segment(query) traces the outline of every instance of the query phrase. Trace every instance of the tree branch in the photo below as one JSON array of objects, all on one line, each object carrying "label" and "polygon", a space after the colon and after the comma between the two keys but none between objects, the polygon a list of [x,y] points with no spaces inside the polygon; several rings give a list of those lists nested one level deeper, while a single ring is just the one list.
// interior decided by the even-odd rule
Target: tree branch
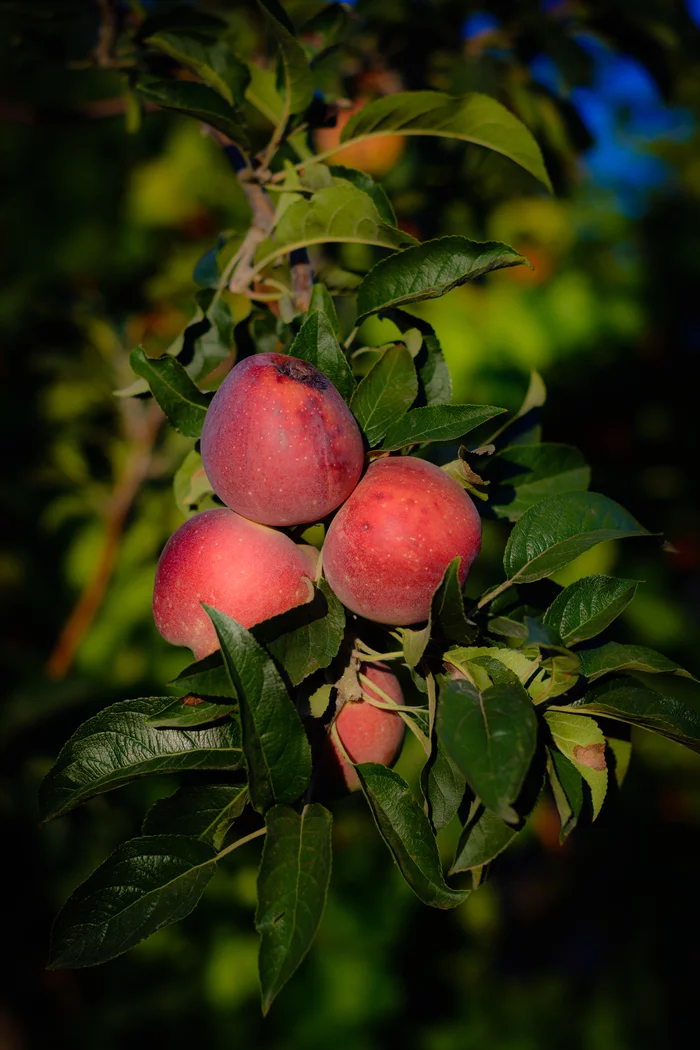
[{"label": "tree branch", "polygon": [[69,673],[80,645],[99,610],[114,570],[122,535],[129,512],[141,485],[149,471],[154,443],[164,418],[160,407],[153,401],[144,412],[142,402],[122,401],[122,410],[127,414],[126,427],[133,434],[131,450],[120,477],[117,481],[105,512],[105,531],[98,559],[91,577],[86,584],[64,626],[47,663],[46,672],[49,677],[59,680]]}]

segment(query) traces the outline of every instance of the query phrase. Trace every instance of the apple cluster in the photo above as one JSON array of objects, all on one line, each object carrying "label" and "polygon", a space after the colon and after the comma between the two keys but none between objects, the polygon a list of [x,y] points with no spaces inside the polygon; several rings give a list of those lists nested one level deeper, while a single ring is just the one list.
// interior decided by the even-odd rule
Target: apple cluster
[{"label": "apple cluster", "polygon": [[[219,642],[202,602],[220,610],[247,628],[312,600],[321,568],[330,587],[351,613],[379,623],[403,627],[428,619],[431,600],[448,564],[459,555],[461,584],[480,548],[481,526],[477,509],[458,483],[435,465],[407,455],[392,455],[376,459],[366,468],[364,438],[349,408],[328,378],[308,362],[278,353],[259,353],[237,363],[222,383],[208,409],[201,435],[202,464],[215,493],[225,506],[193,515],[171,536],[160,557],[154,586],[153,613],[158,631],[171,644],[189,647],[198,660],[216,651]],[[403,740],[403,722],[394,711],[383,711],[376,704],[404,702],[399,681],[384,664],[366,664],[359,669],[367,681],[364,700],[344,704],[335,722],[339,737],[352,762],[392,763]],[[327,525],[322,551],[294,541],[284,529],[322,522]],[[336,751],[345,784],[351,790],[358,786],[355,772]]]}]

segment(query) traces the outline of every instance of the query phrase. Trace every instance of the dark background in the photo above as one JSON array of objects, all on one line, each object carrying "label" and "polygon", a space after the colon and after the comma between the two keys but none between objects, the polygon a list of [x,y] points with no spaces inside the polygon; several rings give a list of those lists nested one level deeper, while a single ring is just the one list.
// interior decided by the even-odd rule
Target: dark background
[{"label": "dark background", "polygon": [[[0,564],[4,608],[0,794],[6,879],[1,923],[7,967],[0,1018],[0,1049],[116,1050],[137,1042],[282,1048],[545,1050],[643,1050],[691,1045],[700,958],[700,759],[677,746],[639,732],[628,780],[593,824],[559,849],[552,805],[541,806],[528,834],[494,866],[493,878],[453,914],[424,909],[400,880],[360,798],[337,804],[332,894],[318,941],[264,1023],[259,1014],[253,920],[256,844],[234,854],[191,916],[101,969],[45,972],[50,920],[66,896],[119,841],[137,831],[147,805],[176,786],[167,777],[103,796],[58,822],[37,827],[35,790],[69,733],[96,709],[127,696],[157,695],[188,658],[161,641],[150,620],[150,597],[157,553],[181,519],[168,490],[187,443],[159,428],[148,404],[112,396],[131,381],[127,352],[142,341],[151,353],[168,345],[192,313],[192,267],[222,229],[244,229],[246,204],[218,146],[187,119],[150,112],[136,131],[124,71],[95,64],[100,4],[0,2],[1,228],[4,273],[0,282],[3,527]],[[546,379],[545,437],[577,444],[592,464],[594,487],[618,500],[651,530],[665,533],[675,553],[650,540],[600,546],[556,578],[563,583],[595,570],[645,580],[613,635],[654,647],[699,673],[698,636],[697,362],[700,351],[700,149],[700,4],[677,2],[488,3],[368,0],[353,7],[348,51],[323,65],[326,97],[362,97],[403,88],[490,92],[520,115],[540,140],[555,184],[554,198],[502,158],[445,139],[412,139],[382,179],[403,226],[425,238],[450,233],[505,240],[534,259],[535,272],[505,271],[420,309],[436,327],[454,372],[456,399],[517,406],[533,367]],[[264,45],[257,16],[249,5],[197,4],[230,20],[232,41],[241,55],[261,57]],[[483,557],[472,586],[498,578],[498,534],[487,526]],[[347,248],[338,259],[359,272],[372,262],[371,249]],[[285,4],[298,26],[320,5]],[[78,630],[69,618],[82,593],[84,614]],[[362,332],[369,343],[383,339],[379,324]],[[409,773],[417,760],[409,748],[401,761]],[[125,23],[140,5],[122,5]]]}]

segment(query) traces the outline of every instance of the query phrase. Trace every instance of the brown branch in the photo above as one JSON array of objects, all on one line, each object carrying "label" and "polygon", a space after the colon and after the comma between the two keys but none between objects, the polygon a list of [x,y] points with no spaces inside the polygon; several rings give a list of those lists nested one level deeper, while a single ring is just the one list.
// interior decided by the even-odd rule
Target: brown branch
[{"label": "brown branch", "polygon": [[92,575],[86,584],[64,626],[47,663],[46,674],[55,680],[65,677],[71,668],[80,645],[100,608],[114,569],[127,517],[142,483],[148,474],[151,463],[154,443],[164,417],[158,405],[152,402],[144,412],[142,403],[135,401],[122,402],[122,409],[127,414],[126,427],[133,434],[131,450],[105,511],[105,531],[99,556]]}]

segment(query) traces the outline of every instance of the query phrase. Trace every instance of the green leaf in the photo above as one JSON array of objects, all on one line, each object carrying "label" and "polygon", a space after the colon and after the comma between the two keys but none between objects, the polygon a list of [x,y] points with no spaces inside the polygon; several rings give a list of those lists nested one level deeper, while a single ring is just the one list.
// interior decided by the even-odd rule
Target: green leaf
[{"label": "green leaf", "polygon": [[576,581],[561,592],[543,615],[543,623],[554,628],[566,645],[574,645],[600,634],[619,615],[635,596],[639,581],[626,579],[618,579],[602,575],[591,575]]},{"label": "green leaf", "polygon": [[580,653],[581,673],[592,682],[604,674],[621,671],[639,671],[653,673],[669,673],[692,679],[692,675],[678,664],[653,650],[642,646],[622,644],[613,641],[593,649],[589,649]]},{"label": "green leaf", "polygon": [[421,786],[426,803],[426,810],[432,826],[436,833],[448,825],[457,812],[464,796],[466,787],[466,780],[456,764],[447,753],[439,740],[436,740],[431,756],[424,766],[421,775]]},{"label": "green leaf", "polygon": [[368,174],[359,170],[338,165],[330,167],[330,172],[333,178],[345,180],[369,196],[373,202],[383,222],[389,226],[396,227],[397,221],[392,205],[383,187]]},{"label": "green leaf", "polygon": [[546,498],[525,512],[512,530],[504,555],[504,567],[508,578],[515,582],[532,582],[550,575],[595,545],[606,540],[650,535],[623,507],[604,495],[586,492],[570,492]]},{"label": "green leaf", "polygon": [[337,314],[333,300],[325,284],[321,282],[315,282],[312,287],[311,297],[307,315],[309,317],[316,311],[322,312],[330,323],[334,333],[338,336],[340,328]]},{"label": "green leaf", "polygon": [[228,45],[221,41],[209,41],[189,35],[182,35],[170,32],[161,32],[147,38],[146,43],[171,56],[180,64],[196,73],[202,80],[217,92],[231,105],[242,105],[250,78],[248,67],[235,56]]},{"label": "green leaf", "polygon": [[394,771],[380,764],[365,763],[355,767],[364,793],[380,833],[390,850],[399,869],[410,887],[423,903],[443,910],[458,906],[467,898],[469,891],[455,891],[445,883],[435,838],[427,817],[412,795],[406,782]]},{"label": "green leaf", "polygon": [[604,734],[596,722],[590,718],[553,710],[547,710],[544,716],[553,740],[557,747],[573,765],[587,783],[591,791],[593,807],[593,820],[599,815],[607,790],[607,764],[605,752],[606,744]]},{"label": "green leaf", "polygon": [[307,53],[314,58],[331,47],[339,43],[341,37],[349,22],[349,8],[341,3],[330,3],[323,7],[302,25],[299,34]]},{"label": "green leaf", "polygon": [[496,684],[480,691],[469,680],[449,681],[442,689],[438,706],[437,729],[440,740],[465,777],[470,786],[488,808],[508,822],[518,820],[512,805],[520,792],[535,751],[537,735],[537,723],[530,699],[520,683]]},{"label": "green leaf", "polygon": [[167,354],[157,358],[148,358],[140,346],[132,351],[130,357],[131,367],[136,374],[146,379],[155,398],[171,424],[186,437],[196,438],[200,436],[203,422],[211,397],[197,388],[181,364],[173,357]]},{"label": "green leaf", "polygon": [[138,92],[147,100],[163,108],[191,116],[215,128],[225,134],[243,150],[248,150],[250,145],[247,133],[234,108],[215,91],[205,84],[181,80],[149,79],[136,84]]},{"label": "green leaf", "polygon": [[468,674],[470,663],[477,662],[488,670],[490,662],[495,661],[500,663],[515,675],[524,686],[537,670],[540,664],[539,657],[530,650],[526,653],[521,650],[486,646],[469,646],[451,649],[444,653],[444,661],[457,667]]},{"label": "green leaf", "polygon": [[211,619],[216,631],[224,661],[239,701],[243,748],[247,770],[252,806],[262,814],[277,803],[295,801],[306,788],[311,772],[311,757],[309,745],[301,720],[269,655],[248,631],[231,618],[203,603],[203,607]]},{"label": "green leaf", "polygon": [[197,904],[215,869],[215,854],[209,845],[191,838],[173,835],[157,835],[131,840],[121,845],[70,897],[59,914],[53,927],[49,969],[78,968],[100,964],[116,957],[165,926],[186,917]]},{"label": "green leaf", "polygon": [[331,590],[326,581],[322,579],[311,602],[264,622],[255,628],[254,635],[283,667],[293,685],[298,685],[313,672],[328,666],[339,651],[345,628],[345,612],[342,604]]},{"label": "green leaf", "polygon": [[172,795],[155,803],[147,813],[142,828],[142,835],[184,835],[197,838],[218,850],[222,847],[226,834],[233,823],[242,813],[248,801],[248,785],[209,784],[181,788]]},{"label": "green leaf", "polygon": [[508,246],[499,242],[476,242],[454,235],[426,242],[381,260],[369,272],[359,288],[357,303],[358,320],[363,320],[371,314],[388,307],[401,306],[422,300],[440,297],[456,287],[494,270],[522,264],[530,265],[527,259]]},{"label": "green leaf", "polygon": [[268,253],[255,265],[259,272],[280,255],[287,254],[293,249],[334,242],[369,244],[396,250],[416,242],[413,237],[384,223],[372,200],[363,192],[355,187],[334,185],[320,190],[307,199],[297,201],[288,207],[282,216],[276,229],[274,242],[265,242]]},{"label": "green leaf", "polygon": [[540,149],[530,132],[518,119],[497,101],[483,94],[471,93],[457,98],[438,92],[420,91],[399,93],[381,98],[369,103],[350,119],[341,132],[340,141],[342,145],[358,140],[389,134],[418,135],[431,135],[461,139],[501,153],[529,172],[551,190],[551,184],[544,165]]},{"label": "green leaf", "polygon": [[388,308],[380,312],[380,318],[387,317],[394,322],[402,332],[412,329],[418,329],[422,337],[422,344],[413,361],[419,377],[419,404],[432,405],[450,405],[452,401],[452,382],[448,366],[433,327],[426,321],[398,308]]},{"label": "green leaf", "polygon": [[454,861],[450,869],[450,875],[479,868],[489,863],[507,848],[519,833],[518,829],[505,822],[489,809],[482,807],[478,818],[464,828],[458,844]]},{"label": "green leaf", "polygon": [[387,450],[397,450],[411,444],[458,440],[467,433],[505,410],[494,406],[472,405],[437,405],[412,409],[390,426],[381,447]]},{"label": "green leaf", "polygon": [[159,730],[147,724],[145,719],[171,702],[170,696],[123,701],[104,709],[81,726],[62,749],[55,764],[42,783],[39,793],[40,818],[44,821],[57,817],[96,795],[112,790],[143,776],[155,774],[173,774],[190,770],[241,770],[244,764],[240,726],[236,720],[205,729],[186,731],[173,729]]},{"label": "green leaf", "polygon": [[214,697],[236,700],[236,694],[224,665],[221,654],[218,650],[210,655],[186,667],[169,685],[177,691],[179,696],[190,694],[197,696]]},{"label": "green leaf", "polygon": [[229,701],[212,702],[197,695],[185,695],[175,699],[160,711],[150,716],[146,720],[147,724],[156,728],[168,728],[172,727],[184,729],[205,725],[224,719],[236,711],[236,707]]},{"label": "green leaf", "polygon": [[216,506],[213,499],[213,490],[204,470],[200,454],[192,449],[187,455],[175,474],[173,481],[173,492],[176,504],[185,518],[206,509],[210,509]]},{"label": "green leaf", "polygon": [[417,396],[418,384],[415,368],[409,351],[403,345],[395,345],[383,353],[357,387],[350,406],[365,434],[371,447],[378,444],[392,424],[404,415]]},{"label": "green leaf", "polygon": [[487,461],[486,474],[493,487],[490,492],[489,505],[496,515],[512,521],[518,520],[527,509],[549,496],[572,491],[586,490],[590,483],[590,470],[578,449],[567,445],[551,443],[513,445],[496,454]]},{"label": "green leaf", "polygon": [[284,108],[280,124],[285,125],[290,115],[302,113],[312,101],[314,89],[313,77],[303,48],[291,33],[263,3],[259,3],[267,24],[275,39],[280,53],[284,76]]},{"label": "green leaf", "polygon": [[347,402],[351,399],[356,388],[356,383],[347,360],[339,344],[330,319],[327,315],[319,310],[315,310],[307,317],[288,351],[291,356],[308,361],[328,378]]},{"label": "green leaf", "polygon": [[497,442],[502,445],[501,437],[505,432],[508,436],[508,442],[511,446],[515,444],[532,444],[541,442],[541,408],[546,403],[547,393],[543,379],[534,369],[530,374],[529,385],[522,403],[516,414],[504,422],[494,434],[484,440],[485,445]]},{"label": "green leaf", "polygon": [[647,729],[674,740],[700,753],[700,689],[696,682],[673,675],[636,673],[631,677],[623,676],[599,683],[582,698],[565,710],[574,713],[601,715]]},{"label": "green leaf", "polygon": [[276,805],[266,815],[267,831],[258,878],[258,902],[255,920],[256,928],[261,936],[259,963],[263,1013],[267,1014],[274,999],[296,970],[307,953],[319,927],[325,906],[330,879],[332,855],[331,838],[332,814],[320,804],[306,805],[300,814],[286,806]]},{"label": "green leaf", "polygon": [[547,770],[550,783],[560,819],[561,828],[560,835],[560,842],[564,841],[577,824],[583,805],[583,778],[574,765],[556,748],[548,749]]},{"label": "green leaf", "polygon": [[476,633],[476,628],[468,622],[464,607],[462,589],[459,580],[459,567],[462,559],[457,557],[447,566],[441,583],[436,592],[431,603],[431,621],[432,625],[439,624],[442,634],[451,641],[464,644],[472,640]]}]

